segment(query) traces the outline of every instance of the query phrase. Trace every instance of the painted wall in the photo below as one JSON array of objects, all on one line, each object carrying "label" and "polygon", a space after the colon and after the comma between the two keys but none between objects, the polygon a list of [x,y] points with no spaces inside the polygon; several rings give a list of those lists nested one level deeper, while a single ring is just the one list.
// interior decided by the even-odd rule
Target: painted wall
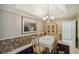
[{"label": "painted wall", "polygon": [[54,21],[58,24],[58,33],[61,34],[62,32],[62,22],[63,21],[59,20]]},{"label": "painted wall", "polygon": [[[24,34],[21,34],[21,16],[23,15],[21,15],[7,11],[1,10],[0,8],[0,39],[5,38],[12,37],[14,37],[19,36]],[[42,32],[43,30],[43,22],[39,21],[37,21],[37,30],[38,32]]]},{"label": "painted wall", "polygon": [[77,46],[79,49],[79,15],[76,16],[77,22],[77,38],[78,38],[77,42]]}]

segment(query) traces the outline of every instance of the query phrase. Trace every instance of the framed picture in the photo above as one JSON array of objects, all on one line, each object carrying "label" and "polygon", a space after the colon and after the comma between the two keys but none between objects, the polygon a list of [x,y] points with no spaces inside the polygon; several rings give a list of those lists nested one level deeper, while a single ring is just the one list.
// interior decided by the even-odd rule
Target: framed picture
[{"label": "framed picture", "polygon": [[36,21],[32,19],[22,16],[22,33],[24,34],[25,33],[29,33],[36,32]]}]

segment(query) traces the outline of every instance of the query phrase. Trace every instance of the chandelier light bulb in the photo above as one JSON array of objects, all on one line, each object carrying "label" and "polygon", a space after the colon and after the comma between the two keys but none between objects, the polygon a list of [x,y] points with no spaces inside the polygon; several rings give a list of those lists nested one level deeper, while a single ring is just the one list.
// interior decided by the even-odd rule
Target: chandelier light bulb
[{"label": "chandelier light bulb", "polygon": [[52,16],[48,17],[50,16],[47,16],[43,17],[44,22],[45,21],[48,20],[54,20],[54,17]]},{"label": "chandelier light bulb", "polygon": [[46,20],[47,19],[50,17],[46,16]]}]

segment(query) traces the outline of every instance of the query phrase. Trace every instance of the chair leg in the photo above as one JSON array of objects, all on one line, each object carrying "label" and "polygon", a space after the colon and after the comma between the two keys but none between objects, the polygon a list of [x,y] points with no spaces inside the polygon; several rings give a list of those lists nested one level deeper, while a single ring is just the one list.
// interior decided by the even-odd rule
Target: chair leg
[{"label": "chair leg", "polygon": [[57,49],[59,48],[56,44],[56,47],[54,49],[54,53],[57,53]]},{"label": "chair leg", "polygon": [[46,53],[49,54],[49,50],[50,49],[46,48]]}]

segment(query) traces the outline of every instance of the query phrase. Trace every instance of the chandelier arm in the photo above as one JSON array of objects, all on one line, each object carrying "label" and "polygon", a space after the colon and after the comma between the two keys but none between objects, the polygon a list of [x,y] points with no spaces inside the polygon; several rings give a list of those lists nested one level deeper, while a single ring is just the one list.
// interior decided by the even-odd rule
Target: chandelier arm
[{"label": "chandelier arm", "polygon": [[47,15],[44,17],[42,18],[47,21],[50,21],[55,18],[52,16],[50,16],[50,4],[47,4]]}]

